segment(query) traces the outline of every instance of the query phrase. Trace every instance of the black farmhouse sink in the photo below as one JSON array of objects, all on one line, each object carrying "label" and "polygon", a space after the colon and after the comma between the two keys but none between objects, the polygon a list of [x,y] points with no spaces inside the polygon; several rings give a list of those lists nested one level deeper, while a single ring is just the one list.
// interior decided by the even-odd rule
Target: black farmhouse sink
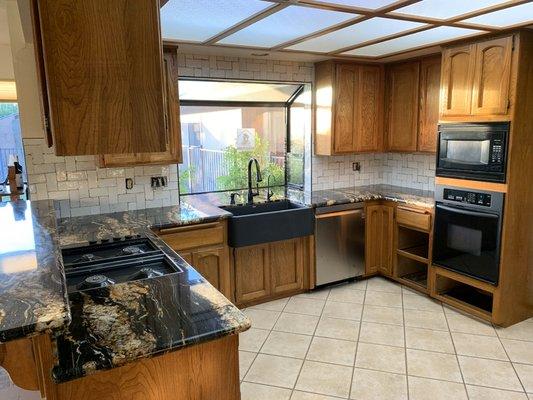
[{"label": "black farmhouse sink", "polygon": [[232,217],[229,218],[228,232],[228,242],[231,247],[240,247],[270,242],[290,239],[314,234],[314,213],[313,208],[286,200],[271,202],[248,205],[224,206],[221,208],[231,213]]}]

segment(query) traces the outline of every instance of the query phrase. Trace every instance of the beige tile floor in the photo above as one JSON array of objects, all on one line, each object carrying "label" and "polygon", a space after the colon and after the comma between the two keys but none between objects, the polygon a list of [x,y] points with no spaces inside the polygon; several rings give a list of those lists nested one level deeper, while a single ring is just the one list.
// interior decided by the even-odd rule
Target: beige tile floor
[{"label": "beige tile floor", "polygon": [[380,400],[394,399],[429,400],[449,399],[498,400],[533,400],[533,318],[506,329],[498,328],[458,312],[402,286],[382,278],[373,278],[367,281],[348,284],[251,307],[245,310],[252,320],[253,328],[240,336],[241,391],[243,400],[333,400],[337,399]]},{"label": "beige tile floor", "polygon": [[[342,285],[328,289],[279,300],[246,309],[253,322],[253,328],[240,336],[241,388],[242,400],[333,400],[337,399],[378,400],[438,400],[442,399],[459,400],[529,400],[533,400],[533,318],[506,329],[497,328],[453,310],[397,284],[381,278],[374,278],[367,281]],[[35,392],[24,391],[14,387],[0,367],[0,400],[37,400],[40,396]]]}]

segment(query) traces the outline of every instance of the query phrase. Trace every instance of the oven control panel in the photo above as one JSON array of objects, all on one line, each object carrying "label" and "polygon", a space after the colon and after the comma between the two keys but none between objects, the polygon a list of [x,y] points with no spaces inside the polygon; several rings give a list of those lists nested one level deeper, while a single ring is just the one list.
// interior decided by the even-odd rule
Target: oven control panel
[{"label": "oven control panel", "polygon": [[472,192],[463,190],[451,189],[444,189],[444,199],[446,200],[483,206],[490,207],[491,205],[491,194],[485,193]]}]

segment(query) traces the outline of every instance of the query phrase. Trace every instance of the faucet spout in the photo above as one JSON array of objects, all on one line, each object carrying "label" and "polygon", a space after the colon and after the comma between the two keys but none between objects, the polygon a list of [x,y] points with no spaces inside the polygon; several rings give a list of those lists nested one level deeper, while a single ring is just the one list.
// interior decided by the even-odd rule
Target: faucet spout
[{"label": "faucet spout", "polygon": [[[259,195],[259,184],[262,180],[259,164],[258,160],[255,158],[251,158],[248,163],[248,204],[253,204],[253,197]],[[256,192],[253,191],[252,186],[252,166],[255,166],[256,172]]]}]

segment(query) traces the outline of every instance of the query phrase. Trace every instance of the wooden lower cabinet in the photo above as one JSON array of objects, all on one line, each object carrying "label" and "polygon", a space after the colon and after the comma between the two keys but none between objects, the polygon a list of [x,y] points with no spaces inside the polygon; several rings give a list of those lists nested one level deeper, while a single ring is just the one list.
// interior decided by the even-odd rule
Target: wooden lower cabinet
[{"label": "wooden lower cabinet", "polygon": [[219,247],[203,249],[179,254],[190,264],[210,283],[221,292],[227,296],[231,292],[230,281],[228,248],[221,246]]},{"label": "wooden lower cabinet", "polygon": [[305,272],[306,264],[305,237],[288,240],[233,249],[233,259],[235,278],[235,299],[237,304],[241,305],[277,297],[286,293],[292,293],[303,290],[305,286]]},{"label": "wooden lower cabinet", "polygon": [[22,339],[27,352],[19,354],[19,365],[4,364],[10,376],[17,377],[26,371],[38,375],[38,387],[31,387],[32,390],[40,389],[42,399],[53,400],[129,400],[133,399],[154,400],[200,400],[205,399],[240,400],[239,373],[238,335],[231,335],[186,347],[182,349],[151,357],[141,358],[123,366],[101,371],[78,379],[59,384],[53,382],[51,371],[55,364],[52,341],[47,333],[30,339]]},{"label": "wooden lower cabinet", "polygon": [[271,289],[269,247],[268,243],[263,245],[248,246],[234,249],[235,287],[235,299],[237,303],[243,303],[258,300],[269,296]]},{"label": "wooden lower cabinet", "polygon": [[271,289],[273,294],[278,294],[303,289],[304,267],[304,263],[303,256],[304,250],[301,239],[294,239],[285,241],[270,243],[271,278]]},{"label": "wooden lower cabinet", "polygon": [[368,204],[366,208],[365,243],[365,269],[367,275],[379,273],[388,276],[392,275],[392,265],[394,228],[394,207],[390,205],[376,204]]},{"label": "wooden lower cabinet", "polygon": [[234,301],[231,284],[230,264],[229,249],[227,245],[226,230],[226,222],[224,221],[161,229],[155,232],[169,246],[181,256],[184,260],[195,268],[201,275],[230,300]]}]

